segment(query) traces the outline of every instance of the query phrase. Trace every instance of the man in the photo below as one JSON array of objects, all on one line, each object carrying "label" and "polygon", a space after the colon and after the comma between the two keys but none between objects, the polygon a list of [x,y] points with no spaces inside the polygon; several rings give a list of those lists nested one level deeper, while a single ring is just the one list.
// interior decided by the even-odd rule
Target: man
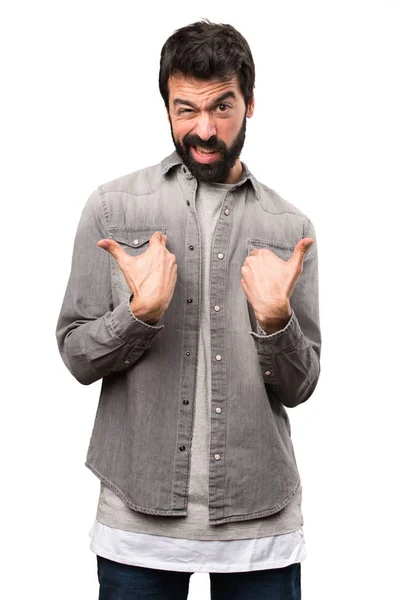
[{"label": "man", "polygon": [[102,390],[85,464],[101,481],[96,519],[91,531],[91,548],[97,555],[100,600],[138,598],[187,599],[190,574],[201,571],[210,573],[211,599],[300,599],[300,565],[305,556],[301,504],[301,484],[290,436],[290,424],[285,407],[294,407],[311,397],[319,377],[321,344],[318,303],[318,264],[315,231],[311,219],[255,178],[239,157],[245,140],[246,121],[253,116],[255,70],[250,48],[241,34],[230,25],[217,25],[205,20],[177,30],[165,43],[161,53],[159,84],[169,119],[175,151],[158,165],[140,170],[99,187],[85,204],[75,239],[71,273],[57,326],[57,338],[63,361],[79,382],[86,385],[102,378]]}]

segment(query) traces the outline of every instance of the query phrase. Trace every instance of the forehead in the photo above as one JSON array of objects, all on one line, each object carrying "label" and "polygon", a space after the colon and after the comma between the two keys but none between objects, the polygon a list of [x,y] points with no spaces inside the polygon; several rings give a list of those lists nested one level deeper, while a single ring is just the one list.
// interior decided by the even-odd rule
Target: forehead
[{"label": "forehead", "polygon": [[229,79],[222,79],[212,78],[208,80],[201,80],[179,74],[175,74],[168,79],[169,95],[170,101],[173,101],[176,97],[192,100],[197,103],[207,102],[218,96],[230,90],[234,91],[238,98],[242,97],[238,78],[236,74]]}]

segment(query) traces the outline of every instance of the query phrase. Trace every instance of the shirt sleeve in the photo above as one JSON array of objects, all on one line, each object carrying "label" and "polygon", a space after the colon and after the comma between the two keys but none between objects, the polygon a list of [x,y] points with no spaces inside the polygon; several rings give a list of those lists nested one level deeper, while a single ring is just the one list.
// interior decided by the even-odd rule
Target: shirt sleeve
[{"label": "shirt sleeve", "polygon": [[96,190],[89,198],[84,206],[75,237],[70,275],[56,326],[56,335],[58,347],[64,363],[76,379],[81,383],[87,385],[112,373],[130,368],[150,346],[154,338],[164,326],[150,325],[136,318],[130,307],[130,297],[115,307],[112,301],[112,294],[110,260],[115,260],[108,252],[96,245],[98,241],[109,236],[101,194]]},{"label": "shirt sleeve", "polygon": [[263,378],[267,389],[271,389],[284,406],[294,407],[307,400],[316,388],[320,372],[321,338],[319,315],[318,258],[317,240],[314,225],[308,220],[303,236],[312,238],[314,242],[305,255],[303,263],[303,270],[296,284],[290,300],[292,312],[290,319],[283,329],[268,335],[257,321],[257,332],[250,331],[256,346]]}]

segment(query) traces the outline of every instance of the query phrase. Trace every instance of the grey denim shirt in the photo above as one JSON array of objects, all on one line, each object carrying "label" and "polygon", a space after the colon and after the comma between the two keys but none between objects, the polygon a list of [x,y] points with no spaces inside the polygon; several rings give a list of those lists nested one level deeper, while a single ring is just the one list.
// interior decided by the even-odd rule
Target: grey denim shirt
[{"label": "grey denim shirt", "polygon": [[[200,230],[194,207],[197,182],[175,151],[159,164],[145,168],[100,186],[86,201],[75,237],[71,270],[56,329],[58,346],[65,365],[80,383],[87,385],[102,378],[101,392],[85,465],[133,510],[154,515],[186,516],[187,508],[201,302],[201,259]],[[256,180],[244,162],[242,179],[226,193],[214,234],[210,268],[210,316],[212,397],[209,460],[209,523],[214,525],[263,517],[276,513],[288,504],[301,485],[291,438],[290,422],[285,407],[294,407],[307,400],[316,387],[320,372],[321,336],[319,322],[317,241],[313,224],[304,213]],[[290,299],[293,314],[284,329],[264,336],[241,286],[241,267],[252,248],[267,248],[287,261],[299,239],[312,236],[314,242],[305,255],[303,270]],[[146,251],[151,236],[156,230],[168,234],[167,247],[177,257],[178,277],[172,301],[158,324],[152,326],[136,318],[130,307],[131,292],[113,256],[96,245],[101,238],[113,238],[132,256]]]}]

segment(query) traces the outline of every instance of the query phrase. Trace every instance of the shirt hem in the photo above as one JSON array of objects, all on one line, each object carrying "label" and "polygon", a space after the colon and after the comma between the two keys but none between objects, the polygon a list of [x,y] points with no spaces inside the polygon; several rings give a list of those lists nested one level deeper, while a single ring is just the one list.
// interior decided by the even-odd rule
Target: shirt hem
[{"label": "shirt hem", "polygon": [[247,563],[236,563],[233,565],[224,564],[219,566],[218,570],[210,570],[207,566],[195,565],[191,564],[185,565],[181,563],[168,562],[168,568],[165,563],[156,560],[143,562],[135,559],[135,562],[128,562],[125,557],[104,550],[99,546],[91,541],[90,548],[95,554],[112,561],[128,565],[172,571],[188,572],[193,573],[198,572],[209,573],[246,572],[260,570],[282,568],[298,562],[302,562],[307,556],[304,544],[301,548],[297,556],[293,561],[293,558],[285,560],[273,561],[269,561],[267,566],[259,562],[252,564],[251,566]]}]

